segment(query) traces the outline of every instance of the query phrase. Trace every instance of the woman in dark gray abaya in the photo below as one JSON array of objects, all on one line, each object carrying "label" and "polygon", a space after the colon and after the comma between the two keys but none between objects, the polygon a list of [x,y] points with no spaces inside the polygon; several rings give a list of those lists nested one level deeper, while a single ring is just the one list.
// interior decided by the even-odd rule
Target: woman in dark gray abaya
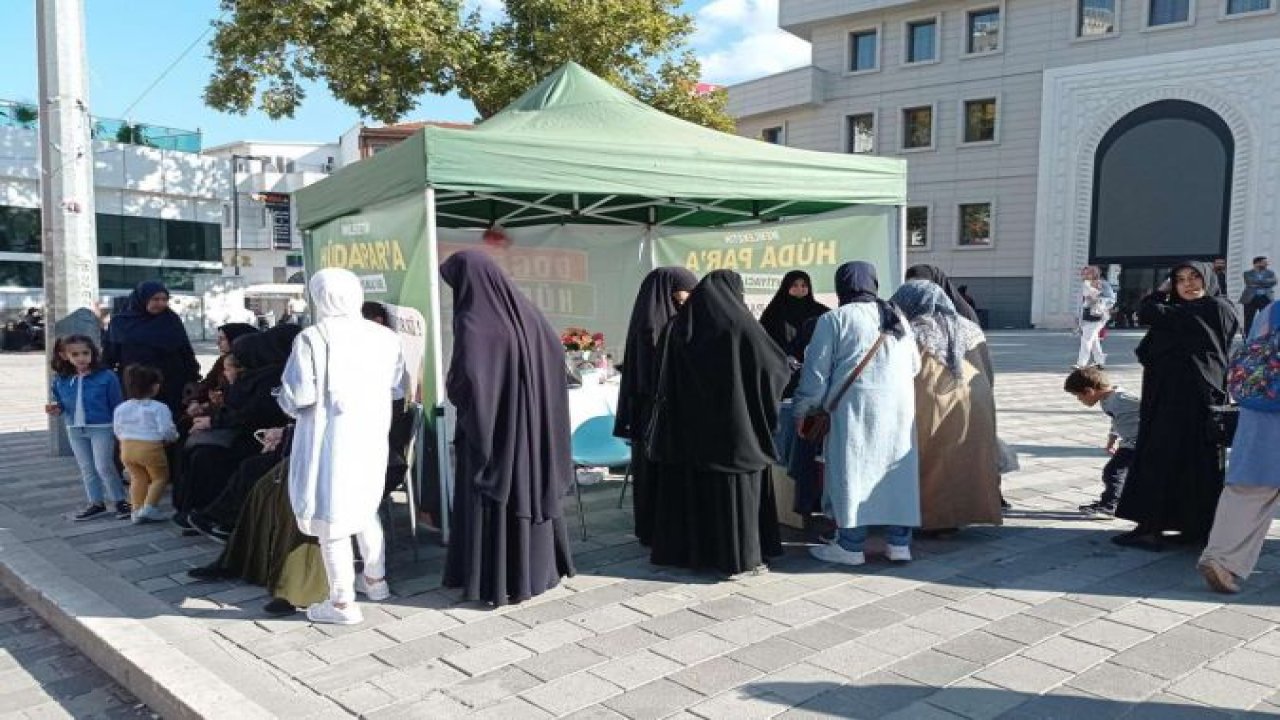
[{"label": "woman in dark gray abaya", "polygon": [[446,383],[448,396],[458,413],[455,437],[456,469],[453,502],[453,528],[443,578],[444,587],[462,588],[466,599],[483,601],[496,606],[517,603],[542,593],[575,573],[560,504],[573,484],[567,387],[562,347],[557,333],[539,311],[484,252],[467,249],[450,257],[441,267],[441,276],[454,292],[453,353]]}]

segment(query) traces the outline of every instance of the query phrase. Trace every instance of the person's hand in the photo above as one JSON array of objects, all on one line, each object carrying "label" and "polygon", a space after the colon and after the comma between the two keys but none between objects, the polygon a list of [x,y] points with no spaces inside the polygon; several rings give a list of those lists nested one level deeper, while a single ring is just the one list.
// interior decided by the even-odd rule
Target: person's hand
[{"label": "person's hand", "polygon": [[61,410],[60,406],[56,403],[47,403],[44,408],[46,413],[51,416],[57,416],[61,415]]},{"label": "person's hand", "polygon": [[209,404],[210,407],[221,407],[224,403],[225,396],[223,390],[219,389],[215,389],[210,391],[208,395],[210,403]]},{"label": "person's hand", "polygon": [[800,369],[804,366],[802,362],[794,357],[788,356],[787,358],[788,366],[790,370],[795,371]]},{"label": "person's hand", "polygon": [[204,417],[199,417],[194,419],[192,425],[192,431],[208,431],[211,427],[211,419],[206,416]]},{"label": "person's hand", "polygon": [[263,448],[261,453],[268,453],[277,449],[283,440],[284,428],[273,428],[263,431],[261,441]]}]

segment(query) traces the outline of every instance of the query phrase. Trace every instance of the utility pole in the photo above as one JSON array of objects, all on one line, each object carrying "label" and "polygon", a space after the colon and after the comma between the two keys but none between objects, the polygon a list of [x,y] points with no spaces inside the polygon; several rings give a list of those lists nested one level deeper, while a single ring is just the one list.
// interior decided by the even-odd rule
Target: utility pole
[{"label": "utility pole", "polygon": [[[46,326],[46,353],[54,346],[54,324],[79,308],[94,309],[99,293],[98,280],[93,169],[94,161],[86,80],[83,0],[36,0],[36,14],[38,42],[40,177],[44,294]],[[50,416],[51,454],[70,455],[60,418]]]}]

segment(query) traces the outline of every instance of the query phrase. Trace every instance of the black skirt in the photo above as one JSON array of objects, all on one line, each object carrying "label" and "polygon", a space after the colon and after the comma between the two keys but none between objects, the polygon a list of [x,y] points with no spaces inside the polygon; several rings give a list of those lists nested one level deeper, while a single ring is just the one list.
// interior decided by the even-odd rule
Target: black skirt
[{"label": "black skirt", "polygon": [[561,516],[536,524],[529,518],[517,517],[506,504],[495,501],[478,492],[469,482],[458,482],[454,489],[452,524],[442,584],[446,588],[462,588],[464,600],[485,602],[495,606],[519,603],[555,587],[562,577],[572,577],[575,573],[565,522]]},{"label": "black skirt", "polygon": [[753,473],[729,474],[690,470],[665,465],[655,488],[655,515],[651,560],[654,564],[699,569],[714,569],[729,576],[756,569],[768,558],[782,555],[782,547],[770,466]]}]

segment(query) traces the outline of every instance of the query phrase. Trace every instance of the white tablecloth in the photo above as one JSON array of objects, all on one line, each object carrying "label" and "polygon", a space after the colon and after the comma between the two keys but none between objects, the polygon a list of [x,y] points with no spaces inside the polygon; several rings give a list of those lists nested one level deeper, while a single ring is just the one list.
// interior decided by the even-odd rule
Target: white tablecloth
[{"label": "white tablecloth", "polygon": [[584,422],[592,417],[616,414],[619,386],[616,380],[601,383],[589,374],[582,387],[569,389],[569,403],[571,430],[575,430]]}]

